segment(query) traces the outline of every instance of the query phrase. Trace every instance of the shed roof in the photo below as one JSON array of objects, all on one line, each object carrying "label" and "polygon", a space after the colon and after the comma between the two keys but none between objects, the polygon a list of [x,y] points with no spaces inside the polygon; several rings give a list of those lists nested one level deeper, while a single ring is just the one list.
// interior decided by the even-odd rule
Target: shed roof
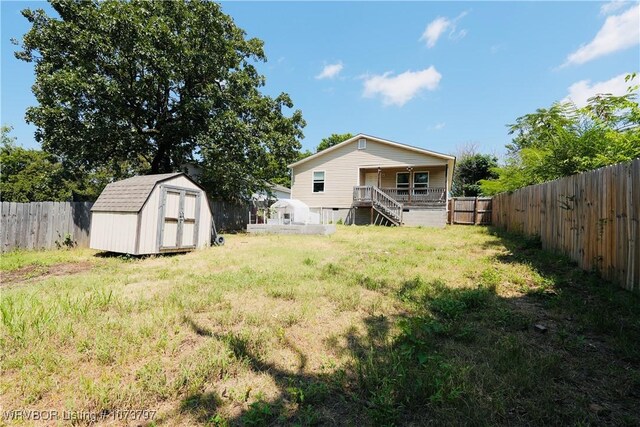
[{"label": "shed roof", "polygon": [[180,175],[185,175],[181,172],[172,173],[138,176],[114,182],[107,185],[98,198],[92,207],[90,211],[129,212],[139,212],[142,208],[157,183],[173,178]]}]

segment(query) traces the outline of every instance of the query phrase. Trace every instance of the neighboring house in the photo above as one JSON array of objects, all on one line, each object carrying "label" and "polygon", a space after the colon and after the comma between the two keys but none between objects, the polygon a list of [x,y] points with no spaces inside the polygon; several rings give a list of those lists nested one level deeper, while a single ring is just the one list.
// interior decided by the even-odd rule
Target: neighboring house
[{"label": "neighboring house", "polygon": [[288,188],[280,185],[274,184],[271,187],[274,197],[279,200],[286,199],[290,199],[291,197],[291,189]]},{"label": "neighboring house", "polygon": [[448,197],[451,188],[455,157],[359,133],[354,137],[290,165],[292,176],[291,198],[303,201],[322,218],[323,223],[341,220],[349,224],[390,223],[396,225],[445,226]]},{"label": "neighboring house", "polygon": [[291,191],[289,188],[276,184],[269,184],[269,191],[260,191],[252,194],[249,216],[249,223],[254,224],[265,223],[268,216],[268,210],[270,205],[279,200],[291,199]]},{"label": "neighboring house", "polygon": [[268,195],[266,191],[255,192],[252,196],[252,200],[261,201],[269,199],[274,200],[291,199],[291,191],[289,188],[276,184],[270,184],[269,191],[272,194]]}]

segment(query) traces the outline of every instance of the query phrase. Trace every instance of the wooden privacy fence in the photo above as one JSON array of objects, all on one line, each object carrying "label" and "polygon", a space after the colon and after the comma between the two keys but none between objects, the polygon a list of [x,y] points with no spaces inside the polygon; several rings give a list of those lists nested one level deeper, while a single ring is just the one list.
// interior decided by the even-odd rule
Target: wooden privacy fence
[{"label": "wooden privacy fence", "polygon": [[448,219],[450,224],[463,224],[486,225],[491,224],[492,218],[492,198],[488,197],[457,197],[449,199],[449,215]]},{"label": "wooden privacy fence", "polygon": [[83,247],[89,247],[90,211],[93,202],[35,202],[29,203],[1,202],[0,241],[0,251],[4,252],[16,249],[45,249],[68,245]]},{"label": "wooden privacy fence", "polygon": [[[67,245],[71,245],[79,247],[88,247],[90,242],[90,227],[92,202],[33,202],[29,203],[1,202],[0,235],[0,251],[4,252],[16,249],[49,249]],[[212,201],[211,205],[218,230],[229,231],[238,231],[247,227],[249,211],[249,204],[218,201]]]},{"label": "wooden privacy fence", "polygon": [[596,270],[605,278],[617,283],[629,290],[640,292],[640,158],[631,162],[614,165],[538,185],[526,187],[510,193],[497,194],[493,199],[493,224],[509,231],[540,236],[543,247],[564,253],[586,270]]},{"label": "wooden privacy fence", "polygon": [[237,231],[245,229],[249,221],[249,217],[251,206],[249,202],[238,202],[218,201],[210,200],[211,207],[213,211],[213,218],[218,231]]}]

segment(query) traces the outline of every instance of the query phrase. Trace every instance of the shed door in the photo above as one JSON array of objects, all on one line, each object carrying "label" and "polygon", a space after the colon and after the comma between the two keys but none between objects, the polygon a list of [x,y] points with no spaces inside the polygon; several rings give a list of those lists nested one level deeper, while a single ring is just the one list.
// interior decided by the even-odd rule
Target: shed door
[{"label": "shed door", "polygon": [[169,250],[192,249],[197,247],[198,239],[198,224],[201,192],[195,190],[169,186],[161,186],[162,201],[160,208],[160,218],[158,242],[159,250]]}]

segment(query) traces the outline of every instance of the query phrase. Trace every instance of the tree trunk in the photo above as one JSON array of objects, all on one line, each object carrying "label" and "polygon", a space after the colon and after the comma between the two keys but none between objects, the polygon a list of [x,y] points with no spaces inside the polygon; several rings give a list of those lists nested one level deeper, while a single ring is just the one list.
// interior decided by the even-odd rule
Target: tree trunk
[{"label": "tree trunk", "polygon": [[170,157],[167,143],[163,141],[158,141],[158,150],[153,159],[151,163],[151,174],[167,173],[172,172]]}]

